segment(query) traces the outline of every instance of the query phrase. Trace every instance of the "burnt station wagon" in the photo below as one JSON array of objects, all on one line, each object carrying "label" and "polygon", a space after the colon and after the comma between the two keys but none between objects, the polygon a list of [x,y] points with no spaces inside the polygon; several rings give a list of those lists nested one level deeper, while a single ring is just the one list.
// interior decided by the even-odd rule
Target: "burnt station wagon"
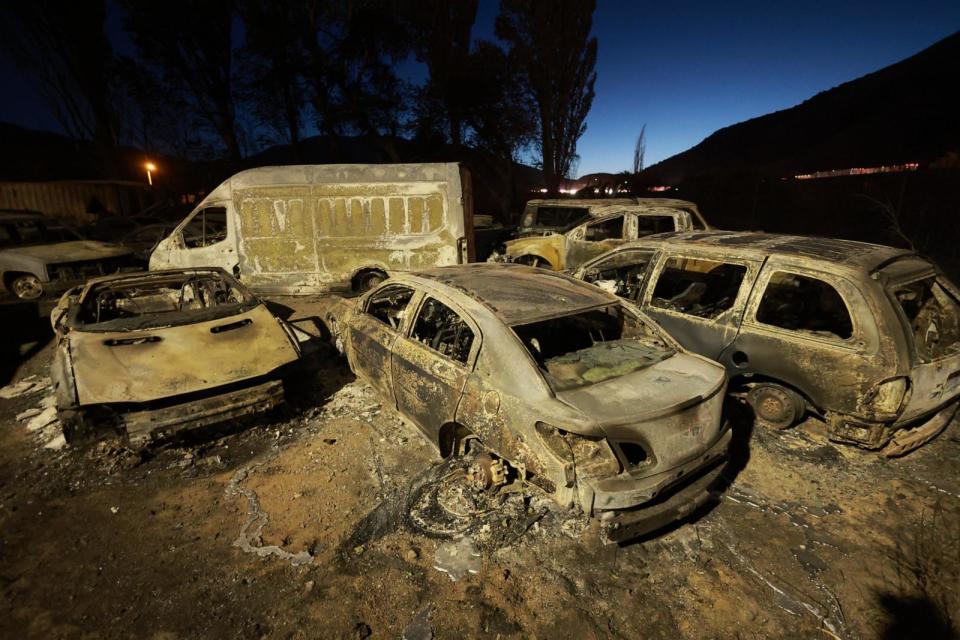
[{"label": "burnt station wagon", "polygon": [[475,455],[468,477],[478,490],[497,490],[512,479],[538,486],[563,506],[577,507],[600,519],[607,540],[621,540],[645,533],[686,514],[709,498],[709,483],[718,475],[732,436],[721,415],[727,379],[723,368],[703,357],[688,353],[642,314],[613,295],[564,275],[520,265],[473,264],[398,275],[358,300],[341,300],[325,319],[354,371],[369,381],[445,455]]},{"label": "burnt station wagon", "polygon": [[686,348],[719,361],[731,374],[731,389],[744,393],[760,423],[783,429],[796,423],[809,411],[826,420],[830,438],[898,456],[931,439],[951,421],[960,393],[960,311],[957,288],[929,261],[907,250],[844,240],[741,232],[717,231],[659,235],[629,244],[584,264],[574,275],[635,302]]}]

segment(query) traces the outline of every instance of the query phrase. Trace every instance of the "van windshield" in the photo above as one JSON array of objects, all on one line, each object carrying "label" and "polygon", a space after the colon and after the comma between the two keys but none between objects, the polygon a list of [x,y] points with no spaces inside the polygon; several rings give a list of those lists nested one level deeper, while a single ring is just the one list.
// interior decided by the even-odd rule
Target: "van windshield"
[{"label": "van windshield", "polygon": [[546,380],[556,392],[589,385],[620,377],[667,359],[674,354],[674,350],[661,340],[654,330],[636,317],[624,313],[621,306],[616,305],[605,308],[578,313],[529,324],[511,327],[537,363]]},{"label": "van windshield", "polygon": [[960,352],[960,304],[951,292],[946,289],[936,277],[933,276],[894,287],[893,294],[906,315],[919,357],[925,361],[933,360]]}]

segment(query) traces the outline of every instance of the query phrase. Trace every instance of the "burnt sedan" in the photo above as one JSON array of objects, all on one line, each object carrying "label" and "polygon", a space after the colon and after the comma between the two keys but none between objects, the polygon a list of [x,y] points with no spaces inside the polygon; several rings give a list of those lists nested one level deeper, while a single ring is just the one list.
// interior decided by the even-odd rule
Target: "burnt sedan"
[{"label": "burnt sedan", "polygon": [[646,533],[685,515],[709,499],[711,483],[719,473],[732,436],[721,414],[727,379],[722,366],[684,350],[649,319],[613,295],[559,273],[524,266],[474,264],[398,275],[359,299],[336,304],[326,319],[338,346],[345,351],[352,369],[371,383],[446,456],[467,455],[473,459],[467,477],[477,490],[495,491],[511,481],[536,485],[560,504],[598,518],[607,541],[621,541]]},{"label": "burnt sedan", "polygon": [[137,447],[184,430],[223,422],[272,409],[283,401],[282,376],[301,358],[295,330],[274,316],[260,301],[221,268],[200,268],[101,277],[66,292],[50,316],[58,341],[51,372],[60,419],[67,442],[85,441],[115,432]]}]

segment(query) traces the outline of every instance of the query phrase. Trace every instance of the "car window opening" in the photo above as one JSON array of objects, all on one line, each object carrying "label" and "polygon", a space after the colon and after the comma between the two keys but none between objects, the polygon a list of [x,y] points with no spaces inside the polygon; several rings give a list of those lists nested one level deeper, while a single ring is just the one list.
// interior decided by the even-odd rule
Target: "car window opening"
[{"label": "car window opening", "polygon": [[589,224],[586,229],[585,239],[588,241],[599,241],[611,239],[623,239],[624,216],[617,216],[617,217]]},{"label": "car window opening", "polygon": [[848,309],[841,296],[833,286],[819,279],[783,272],[776,272],[771,277],[757,310],[757,320],[761,323],[795,331],[800,331],[822,336],[849,339],[853,333],[852,321]]},{"label": "car window opening", "polygon": [[647,236],[676,230],[676,224],[674,218],[670,216],[637,216],[638,230],[637,237],[640,238]]},{"label": "car window opening", "polygon": [[626,252],[619,255],[612,256],[609,260],[597,265],[586,274],[584,280],[596,284],[605,290],[632,301],[636,301],[639,295],[641,285],[653,252],[642,254],[634,252]]},{"label": "car window opening", "polygon": [[566,230],[574,227],[589,218],[589,209],[581,207],[539,207],[535,213],[528,215],[524,221],[524,227],[531,229],[546,228],[560,228]]},{"label": "car window opening", "polygon": [[669,258],[658,279],[651,302],[653,306],[707,319],[714,319],[733,306],[746,272],[746,267],[738,264],[722,263],[709,260],[690,258]]},{"label": "car window opening", "polygon": [[367,313],[394,329],[399,330],[401,326],[405,311],[413,295],[413,290],[405,287],[388,287],[377,292],[370,297],[367,308]]},{"label": "car window opening", "polygon": [[227,234],[227,219],[225,207],[205,207],[183,228],[183,240],[186,248],[200,248],[215,244],[225,239]]},{"label": "car window opening", "polygon": [[547,380],[557,392],[597,383],[623,376],[669,358],[674,352],[648,326],[631,316],[625,316],[619,305],[524,325],[512,326],[513,330],[536,362]]},{"label": "car window opening", "polygon": [[78,312],[78,322],[86,328],[96,330],[127,330],[160,327],[212,319],[235,313],[244,307],[257,304],[254,298],[216,274],[178,274],[167,277],[138,279],[128,282],[107,283],[91,290]]},{"label": "car window opening", "polygon": [[79,235],[66,227],[55,225],[48,225],[45,221],[37,220],[24,220],[0,223],[0,248],[23,246],[29,246],[74,241],[82,239]]},{"label": "car window opening", "polygon": [[935,278],[931,277],[902,286],[895,290],[894,295],[908,318],[918,354],[922,360],[931,360],[960,351],[960,304]]},{"label": "car window opening", "polygon": [[432,298],[428,298],[424,303],[418,316],[412,334],[413,339],[446,356],[463,363],[467,362],[473,342],[473,333],[469,326],[453,310]]}]

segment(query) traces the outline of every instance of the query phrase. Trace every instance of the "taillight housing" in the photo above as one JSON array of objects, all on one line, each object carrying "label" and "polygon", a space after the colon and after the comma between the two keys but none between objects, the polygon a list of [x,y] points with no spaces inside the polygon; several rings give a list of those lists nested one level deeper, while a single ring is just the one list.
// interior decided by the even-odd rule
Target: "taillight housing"
[{"label": "taillight housing", "polygon": [[899,414],[906,402],[909,389],[908,379],[904,377],[897,377],[880,382],[869,391],[864,398],[864,405],[875,413],[895,416]]},{"label": "taillight housing", "polygon": [[618,473],[620,469],[620,463],[607,441],[601,438],[590,438],[566,431],[538,421],[535,426],[541,441],[551,452],[561,459],[573,463],[577,470],[578,474],[600,475],[610,473]]}]

